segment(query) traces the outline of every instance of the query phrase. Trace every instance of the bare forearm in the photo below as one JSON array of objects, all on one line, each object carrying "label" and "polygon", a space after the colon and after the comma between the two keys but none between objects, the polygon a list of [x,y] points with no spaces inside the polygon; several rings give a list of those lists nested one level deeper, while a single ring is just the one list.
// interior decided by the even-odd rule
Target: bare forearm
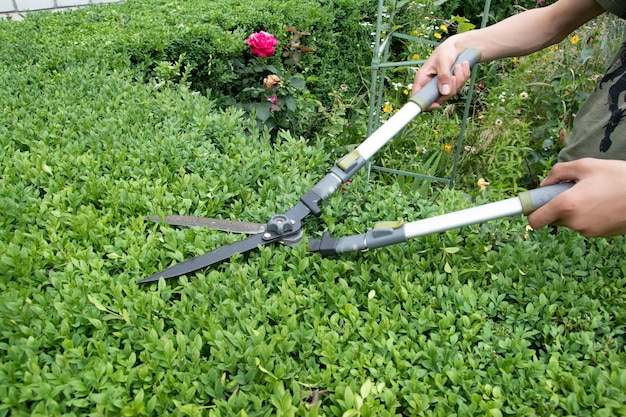
[{"label": "bare forearm", "polygon": [[482,61],[488,61],[506,57],[526,55],[561,41],[570,33],[584,23],[602,13],[603,9],[593,0],[561,0],[549,6],[530,10],[510,17],[498,23],[483,29],[471,31],[452,37],[448,40],[459,52],[471,46],[477,48],[482,52]]}]

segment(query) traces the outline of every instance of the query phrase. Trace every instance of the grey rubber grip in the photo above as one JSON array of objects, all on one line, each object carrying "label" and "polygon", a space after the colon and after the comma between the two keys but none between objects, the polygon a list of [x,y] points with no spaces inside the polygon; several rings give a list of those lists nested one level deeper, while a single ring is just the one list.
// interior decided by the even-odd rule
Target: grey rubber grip
[{"label": "grey rubber grip", "polygon": [[[438,85],[438,77],[436,76],[417,92],[410,100],[416,103],[424,111],[430,107],[440,96]],[[450,71],[453,72],[455,66],[464,62],[468,61],[471,67],[477,63],[480,60],[481,54],[479,50],[475,48],[468,48],[461,53],[460,53]]]},{"label": "grey rubber grip", "polygon": [[526,215],[531,213],[546,204],[559,194],[571,188],[576,183],[572,182],[565,182],[535,189],[521,193],[519,196],[522,206],[522,212]]}]

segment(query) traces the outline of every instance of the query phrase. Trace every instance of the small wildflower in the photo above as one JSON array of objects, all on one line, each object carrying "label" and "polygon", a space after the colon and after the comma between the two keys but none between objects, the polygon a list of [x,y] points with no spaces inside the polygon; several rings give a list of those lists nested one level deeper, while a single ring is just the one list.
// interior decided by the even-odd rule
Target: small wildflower
[{"label": "small wildflower", "polygon": [[529,96],[527,92],[525,91],[524,91],[520,93],[519,97],[522,99],[528,99]]},{"label": "small wildflower", "polygon": [[387,101],[383,107],[382,111],[387,114],[392,113],[393,109],[393,105],[390,103],[388,102]]},{"label": "small wildflower", "polygon": [[516,65],[518,64],[518,59],[517,57],[513,57],[513,64]]},{"label": "small wildflower", "polygon": [[409,95],[409,91],[408,89],[404,89],[403,92],[404,95]]},{"label": "small wildflower", "polygon": [[453,146],[449,144],[443,144],[442,146],[443,150],[447,153],[450,153],[452,150]]},{"label": "small wildflower", "polygon": [[578,35],[573,35],[570,39],[570,43],[575,45],[576,44],[580,41],[580,39]]},{"label": "small wildflower", "polygon": [[391,84],[395,91],[398,91],[402,86],[403,88],[403,84],[399,82],[392,82]]},{"label": "small wildflower", "polygon": [[523,233],[521,237],[524,239],[528,238],[530,232],[534,231],[534,230],[530,225],[526,225],[525,229],[525,233]]},{"label": "small wildflower", "polygon": [[480,188],[481,193],[484,190],[491,184],[484,179],[485,178],[480,178],[477,182],[477,184]]},{"label": "small wildflower", "polygon": [[417,29],[415,29],[411,32],[413,36],[419,36],[420,33],[419,32]]},{"label": "small wildflower", "polygon": [[434,35],[435,38],[437,39],[441,39],[442,37],[443,36],[439,33],[437,31]]},{"label": "small wildflower", "polygon": [[420,55],[418,54],[413,54],[411,58],[413,59],[411,60],[418,60],[420,59]]},{"label": "small wildflower", "polygon": [[499,119],[496,119],[495,124],[496,126],[500,126],[504,123],[503,122],[502,120],[498,118]]},{"label": "small wildflower", "polygon": [[443,32],[448,33],[448,29],[446,25],[444,24],[443,24],[439,26],[439,30],[440,28]]},{"label": "small wildflower", "polygon": [[340,89],[343,91],[347,91],[348,89],[348,85],[344,83],[343,82],[340,86]]}]

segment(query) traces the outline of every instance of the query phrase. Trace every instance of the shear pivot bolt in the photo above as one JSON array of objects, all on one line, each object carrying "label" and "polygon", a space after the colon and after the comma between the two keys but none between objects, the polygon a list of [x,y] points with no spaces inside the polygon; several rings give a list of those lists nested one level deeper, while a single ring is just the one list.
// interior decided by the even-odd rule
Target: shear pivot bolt
[{"label": "shear pivot bolt", "polygon": [[270,237],[273,235],[282,235],[289,232],[293,231],[295,221],[292,220],[283,215],[274,215],[270,220],[267,225],[267,232],[263,237]]}]

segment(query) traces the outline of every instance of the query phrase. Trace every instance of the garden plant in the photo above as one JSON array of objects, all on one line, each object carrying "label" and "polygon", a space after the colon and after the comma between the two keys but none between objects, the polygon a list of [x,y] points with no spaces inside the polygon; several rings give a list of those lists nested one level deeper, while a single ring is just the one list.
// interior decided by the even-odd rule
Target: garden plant
[{"label": "garden plant", "polygon": [[[400,245],[330,258],[309,252],[306,241],[295,247],[269,246],[182,278],[139,287],[137,281],[169,266],[242,238],[235,234],[200,228],[178,228],[147,220],[146,216],[176,214],[261,222],[291,206],[334,165],[335,159],[365,139],[372,34],[377,8],[371,0],[186,0],[127,0],[121,3],[57,13],[32,13],[22,21],[0,20],[0,415],[373,416],[626,415],[626,246],[623,237],[587,239],[568,229],[529,230],[523,217],[507,218],[419,238]],[[602,16],[556,47],[535,55],[480,66],[471,118],[455,188],[419,183],[388,174],[359,175],[323,203],[321,216],[307,220],[307,229],[339,236],[364,232],[381,220],[424,218],[508,197],[522,188],[534,188],[551,164],[577,110],[616,47],[621,22]],[[379,156],[388,167],[445,170],[460,116],[458,102],[453,101],[443,110],[418,116]],[[471,9],[460,10],[461,1],[400,2],[405,28],[435,41],[477,20]],[[413,68],[388,72],[387,104],[378,111],[383,119],[404,103]],[[495,1],[492,19],[538,3],[523,4]],[[406,42],[391,49],[399,57],[428,54],[428,49]]]}]

